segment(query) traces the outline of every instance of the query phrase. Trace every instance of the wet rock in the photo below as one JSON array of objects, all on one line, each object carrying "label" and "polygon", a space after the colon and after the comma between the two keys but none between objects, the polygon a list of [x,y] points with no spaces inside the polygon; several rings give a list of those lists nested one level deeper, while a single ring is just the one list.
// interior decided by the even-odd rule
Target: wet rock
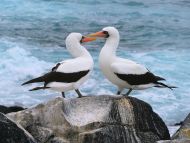
[{"label": "wet rock", "polygon": [[[40,143],[44,142],[51,143],[151,143],[155,142],[159,140],[166,140],[170,139],[169,131],[166,126],[162,120],[152,109],[150,105],[140,100],[133,97],[113,96],[109,96],[103,95],[101,96],[91,96],[80,98],[73,99],[69,99],[57,98],[46,103],[42,104],[30,109],[25,110],[20,112],[7,114],[10,117],[16,121],[20,124],[32,134]],[[48,134],[43,133],[46,131],[40,131],[38,127],[44,128],[49,130]],[[34,129],[29,129],[30,126]]]},{"label": "wet rock", "polygon": [[31,135],[25,130],[20,126],[15,123],[5,116],[4,114],[0,113],[0,143],[36,143]]},{"label": "wet rock", "polygon": [[172,139],[189,139],[190,141],[190,113],[189,113],[185,120],[184,119],[183,123],[179,129],[172,137]]},{"label": "wet rock", "polygon": [[47,128],[42,127],[35,125],[37,126],[28,126],[26,129],[27,131],[32,133],[33,136],[38,143],[46,143],[50,139],[54,137],[53,132],[53,131]]},{"label": "wet rock", "polygon": [[62,138],[58,137],[55,137],[51,139],[46,143],[71,143],[67,141]]},{"label": "wet rock", "polygon": [[164,141],[160,141],[157,143],[190,143],[190,113],[183,122],[180,123],[182,123],[181,126],[177,131],[172,137],[172,140]]},{"label": "wet rock", "polygon": [[14,106],[8,107],[1,105],[0,106],[0,112],[5,114],[13,112],[17,112],[25,109],[25,108],[18,106]]},{"label": "wet rock", "polygon": [[169,140],[163,141],[159,141],[156,143],[190,143],[190,140],[186,139],[178,139],[174,140]]}]

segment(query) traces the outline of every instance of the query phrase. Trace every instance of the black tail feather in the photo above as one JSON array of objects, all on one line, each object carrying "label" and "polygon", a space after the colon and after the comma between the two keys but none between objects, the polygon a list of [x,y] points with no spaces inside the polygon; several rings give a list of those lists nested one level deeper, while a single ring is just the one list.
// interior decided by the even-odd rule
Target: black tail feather
[{"label": "black tail feather", "polygon": [[164,78],[157,76],[155,76],[157,81],[162,80],[166,80]]},{"label": "black tail feather", "polygon": [[38,82],[44,82],[44,79],[42,75],[41,77],[35,78],[24,83],[22,85],[33,83]]},{"label": "black tail feather", "polygon": [[36,87],[34,88],[29,90],[29,91],[33,91],[43,89],[47,89],[51,87]]},{"label": "black tail feather", "polygon": [[178,88],[174,86],[170,86],[165,84],[161,82],[158,82],[157,80],[156,84],[158,84],[154,87],[164,88],[165,87],[170,89],[173,90],[173,88]]}]

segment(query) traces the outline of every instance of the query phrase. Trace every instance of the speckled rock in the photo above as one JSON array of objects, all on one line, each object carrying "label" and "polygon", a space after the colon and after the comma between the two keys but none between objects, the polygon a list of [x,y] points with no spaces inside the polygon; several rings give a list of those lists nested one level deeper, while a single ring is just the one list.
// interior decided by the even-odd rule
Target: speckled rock
[{"label": "speckled rock", "polygon": [[190,143],[190,140],[186,139],[175,139],[177,140],[171,140],[159,141],[156,143]]},{"label": "speckled rock", "polygon": [[0,143],[36,143],[33,137],[25,130],[19,125],[18,125],[5,116],[4,114],[0,113]]},{"label": "speckled rock", "polygon": [[70,143],[70,142],[63,139],[64,138],[57,137],[53,137],[55,138],[51,138],[48,142],[45,143]]},{"label": "speckled rock", "polygon": [[[152,109],[150,105],[138,99],[132,97],[114,96],[103,95],[101,96],[90,96],[81,98],[69,99],[57,98],[46,103],[37,106],[31,109],[29,109],[15,113],[8,114],[9,117],[16,121],[20,124],[31,133],[35,137],[35,133],[42,137],[39,141],[43,142],[54,143],[153,143],[159,140],[165,140],[170,139],[168,130],[166,126],[162,120]],[[35,127],[40,127],[48,129],[52,131],[49,135],[45,134],[45,138],[43,132],[36,130]],[[28,130],[28,127],[32,127],[34,129]]]},{"label": "speckled rock", "polygon": [[37,125],[34,126],[30,126],[26,127],[26,129],[27,131],[32,133],[33,136],[38,143],[45,143],[50,140],[53,136],[54,138],[53,131],[47,128],[42,127]]},{"label": "speckled rock", "polygon": [[179,129],[172,137],[172,139],[189,139],[190,141],[190,112],[189,114],[184,121]]}]

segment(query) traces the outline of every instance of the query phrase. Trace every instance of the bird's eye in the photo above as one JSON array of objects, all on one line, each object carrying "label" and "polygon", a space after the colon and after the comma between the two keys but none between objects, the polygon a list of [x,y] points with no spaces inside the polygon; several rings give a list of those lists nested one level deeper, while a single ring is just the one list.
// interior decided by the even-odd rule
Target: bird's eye
[{"label": "bird's eye", "polygon": [[109,37],[109,33],[106,31],[104,31],[102,32],[106,35],[105,38],[108,38]]},{"label": "bird's eye", "polygon": [[104,34],[108,34],[108,32],[107,31],[103,31]]},{"label": "bird's eye", "polygon": [[83,35],[80,41],[80,43],[83,43],[83,41],[82,41],[85,37]]}]

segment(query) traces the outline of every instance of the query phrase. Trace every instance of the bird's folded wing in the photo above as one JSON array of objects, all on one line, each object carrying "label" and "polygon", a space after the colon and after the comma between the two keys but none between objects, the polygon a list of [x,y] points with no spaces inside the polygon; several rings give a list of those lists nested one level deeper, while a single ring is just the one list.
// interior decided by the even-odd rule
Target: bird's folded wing
[{"label": "bird's folded wing", "polygon": [[111,64],[111,69],[112,69],[114,73],[123,74],[129,74],[138,75],[147,73],[148,71],[145,67],[139,64],[134,63],[120,62],[116,62]]},{"label": "bird's folded wing", "polygon": [[73,73],[82,71],[91,70],[92,66],[87,60],[82,60],[84,59],[78,60],[73,59],[71,60],[67,60],[63,62],[59,63],[54,67],[53,66],[52,71],[66,73]]}]

